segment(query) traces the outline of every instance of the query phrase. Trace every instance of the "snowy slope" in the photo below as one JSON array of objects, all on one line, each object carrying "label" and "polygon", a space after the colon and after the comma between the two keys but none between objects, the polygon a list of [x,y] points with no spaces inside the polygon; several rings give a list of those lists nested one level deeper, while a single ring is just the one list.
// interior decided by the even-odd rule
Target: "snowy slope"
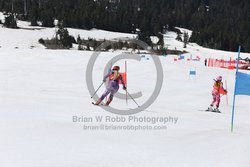
[{"label": "snowy slope", "polygon": [[[0,25],[0,37],[1,35],[0,46],[3,48],[11,49],[16,48],[23,48],[21,49],[37,47],[40,48],[45,48],[37,42],[41,38],[45,39],[55,37],[56,28],[47,28],[36,26],[30,26],[30,22],[21,21],[17,21],[17,25],[21,28],[17,30],[5,28]],[[106,40],[112,39],[127,38],[135,38],[134,34],[123,33],[113,32],[102,30],[95,29],[89,30],[81,30],[77,29],[69,28],[70,35],[74,36],[76,39],[80,34],[80,37],[86,39],[91,38],[99,40],[107,39]],[[4,20],[4,16],[0,11],[0,20]]]},{"label": "snowy slope", "polygon": [[[164,38],[165,46],[170,49],[175,49],[183,51],[186,51],[193,55],[193,57],[200,56],[198,57],[209,58],[215,58],[229,60],[230,58],[230,57],[234,59],[237,57],[237,53],[226,51],[217,50],[206,48],[203,47],[198,45],[195,43],[191,43],[187,44],[187,48],[183,48],[183,42],[182,42],[175,40],[177,36],[178,35],[174,32],[167,32],[164,36]],[[187,32],[189,36],[190,37],[192,33],[193,32],[187,29],[177,27],[182,33]],[[241,57],[244,58],[249,57],[249,53],[241,53]]]},{"label": "snowy slope", "polygon": [[[249,158],[250,152],[250,133],[249,124],[250,114],[249,103],[250,97],[244,96],[237,96],[235,124],[235,132],[230,134],[230,128],[232,100],[232,94],[234,87],[234,72],[216,68],[205,68],[202,62],[173,62],[173,56],[160,57],[164,72],[164,81],[161,93],[154,104],[144,111],[136,115],[136,117],[173,117],[178,118],[177,124],[167,122],[167,130],[140,130],[136,131],[116,130],[83,130],[83,123],[72,123],[72,116],[83,116],[87,117],[104,116],[116,116],[92,105],[85,81],[85,73],[87,64],[92,52],[72,50],[46,50],[36,42],[41,37],[51,37],[55,29],[29,30],[13,30],[0,27],[0,34],[0,86],[0,167],[63,167],[102,166],[109,167],[113,166],[159,167],[169,166],[174,167],[225,167],[248,167],[250,162]],[[141,104],[150,93],[154,85],[155,72],[152,67],[152,60],[139,62],[128,61],[129,91],[134,92],[140,90],[147,96],[136,100]],[[226,104],[226,97],[222,97],[221,114],[200,111],[209,105],[211,98],[212,79],[218,75],[222,75],[228,81],[229,105]],[[236,57],[237,53],[213,50],[190,44],[187,49],[192,55],[198,55],[202,58],[212,56],[229,56]],[[105,38],[131,37],[131,34],[113,33],[106,33],[100,30],[87,31],[70,29],[70,33],[76,36],[78,32],[85,36],[93,36],[103,38],[104,33]],[[94,79],[96,87],[100,84],[103,70],[106,62],[112,57],[121,53],[119,52],[111,53],[102,53],[97,62],[98,66],[94,68],[96,75]],[[176,34],[170,32],[165,35],[165,41],[170,48],[182,49],[183,44],[173,39]],[[125,108],[132,108],[136,107],[133,102],[129,100],[128,107],[123,100],[115,99],[111,106]],[[197,77],[188,79],[188,71],[190,67],[197,67]],[[131,123],[121,122],[123,123],[112,123],[126,126]],[[100,125],[95,121],[92,125]],[[35,48],[29,49],[32,44]],[[124,62],[117,63],[122,66]],[[250,57],[249,54],[242,55]],[[137,125],[142,123],[132,123]]]}]

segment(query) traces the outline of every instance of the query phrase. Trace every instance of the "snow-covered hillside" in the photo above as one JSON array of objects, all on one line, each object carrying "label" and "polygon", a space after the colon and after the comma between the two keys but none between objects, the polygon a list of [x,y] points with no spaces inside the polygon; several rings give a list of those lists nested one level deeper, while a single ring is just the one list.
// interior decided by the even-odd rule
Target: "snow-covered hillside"
[{"label": "snow-covered hillside", "polygon": [[[97,116],[112,117],[116,119],[120,116],[109,113],[101,108],[93,106],[86,84],[86,67],[92,53],[91,51],[63,50],[48,50],[38,43],[39,38],[51,38],[55,31],[52,27],[38,30],[10,29],[0,27],[0,137],[0,167],[7,167],[93,167],[114,167],[129,167],[133,166],[140,167],[224,167],[248,167],[250,163],[250,121],[249,96],[237,96],[235,112],[235,133],[230,132],[231,113],[235,71],[229,71],[225,69],[204,67],[203,61],[205,57],[229,57],[236,58],[237,53],[214,50],[201,47],[195,44],[189,44],[186,49],[190,54],[201,57],[201,62],[173,61],[174,56],[160,57],[164,74],[164,80],[161,92],[156,101],[146,110],[133,116],[137,118],[146,118],[166,117],[170,119],[165,123],[139,122],[90,122],[80,123],[73,122],[73,116],[94,118]],[[136,100],[141,105],[151,92],[155,83],[155,71],[151,59],[139,62],[128,60],[128,89],[131,93],[142,91],[145,96]],[[229,95],[229,105],[226,104],[226,97],[222,97],[221,108],[222,113],[203,112],[211,102],[211,91],[214,78],[219,75],[223,75],[223,81],[227,80],[227,84]],[[122,37],[134,38],[133,34],[116,33],[99,30],[88,31],[84,30],[68,29],[71,35],[89,38],[110,39]],[[155,130],[87,130],[82,127],[86,125],[101,126],[102,124],[128,126],[126,125],[167,127],[167,129]],[[101,82],[103,70],[107,62],[113,57],[121,53],[120,51],[106,52],[101,54],[94,69],[95,74],[94,79],[96,89]],[[168,48],[183,50],[183,43],[175,41],[176,33],[170,32],[164,35],[165,42]],[[115,98],[111,106],[124,109],[137,107],[130,99],[127,106],[123,100]],[[197,77],[188,77],[189,68],[197,68]],[[24,22],[18,22],[19,26],[29,26]],[[242,57],[250,57],[246,52]],[[98,93],[99,95],[104,91],[103,87]],[[120,61],[118,65],[123,66],[124,62]],[[123,116],[126,120],[129,116]]]}]

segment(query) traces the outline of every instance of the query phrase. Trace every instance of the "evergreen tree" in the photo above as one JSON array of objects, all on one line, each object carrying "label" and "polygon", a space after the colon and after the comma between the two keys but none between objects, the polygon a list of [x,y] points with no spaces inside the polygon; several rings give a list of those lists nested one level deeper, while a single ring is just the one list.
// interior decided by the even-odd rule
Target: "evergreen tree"
[{"label": "evergreen tree", "polygon": [[14,14],[12,14],[8,15],[6,18],[5,16],[5,21],[3,25],[8,28],[18,28],[17,25],[17,24]]},{"label": "evergreen tree", "polygon": [[157,44],[161,46],[162,49],[164,46],[164,39],[162,34],[160,33],[159,32],[157,36],[159,40],[157,43]]},{"label": "evergreen tree", "polygon": [[148,33],[147,35],[145,32],[139,32],[138,37],[138,39],[144,42],[150,46],[152,46],[152,42],[150,37]]},{"label": "evergreen tree", "polygon": [[37,1],[32,1],[32,7],[30,12],[29,19],[31,22],[31,26],[36,26],[39,24],[37,22],[39,18],[39,10],[38,6],[39,8],[38,3]]},{"label": "evergreen tree", "polygon": [[182,41],[181,34],[180,32],[177,32],[177,35],[176,40],[181,41]]},{"label": "evergreen tree", "polygon": [[60,39],[58,39],[62,44],[65,48],[71,48],[73,43],[76,43],[75,39],[73,38],[75,37],[70,36],[68,31],[67,29],[63,27],[63,23],[60,23],[58,27],[58,29],[57,33],[56,38],[58,37]]},{"label": "evergreen tree", "polygon": [[187,46],[188,40],[189,42],[189,37],[187,32],[184,32],[183,36],[183,40],[184,48],[188,47]]}]

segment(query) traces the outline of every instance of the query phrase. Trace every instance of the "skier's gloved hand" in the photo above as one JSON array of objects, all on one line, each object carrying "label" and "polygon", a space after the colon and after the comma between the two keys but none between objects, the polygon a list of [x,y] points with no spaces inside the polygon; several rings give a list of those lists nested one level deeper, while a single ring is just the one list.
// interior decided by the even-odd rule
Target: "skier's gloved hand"
[{"label": "skier's gloved hand", "polygon": [[105,79],[104,77],[103,82],[106,82],[106,78]]},{"label": "skier's gloved hand", "polygon": [[123,86],[123,90],[126,90],[127,89],[126,86]]}]

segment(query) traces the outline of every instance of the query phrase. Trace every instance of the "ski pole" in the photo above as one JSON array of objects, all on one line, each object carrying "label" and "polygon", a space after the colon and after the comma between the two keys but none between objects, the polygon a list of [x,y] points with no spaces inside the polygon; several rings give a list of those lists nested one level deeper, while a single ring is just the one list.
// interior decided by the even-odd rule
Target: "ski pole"
[{"label": "ski pole", "polygon": [[140,106],[138,104],[130,94],[128,91],[127,93],[130,97],[137,105],[139,108]]},{"label": "ski pole", "polygon": [[102,83],[97,89],[91,97],[92,99],[94,95],[95,97],[95,95],[104,83],[103,81]]},{"label": "ski pole", "polygon": [[[226,94],[226,100],[228,106],[228,94]],[[227,89],[227,80],[225,80],[225,85],[226,83],[225,87],[226,85],[226,91]]]}]

